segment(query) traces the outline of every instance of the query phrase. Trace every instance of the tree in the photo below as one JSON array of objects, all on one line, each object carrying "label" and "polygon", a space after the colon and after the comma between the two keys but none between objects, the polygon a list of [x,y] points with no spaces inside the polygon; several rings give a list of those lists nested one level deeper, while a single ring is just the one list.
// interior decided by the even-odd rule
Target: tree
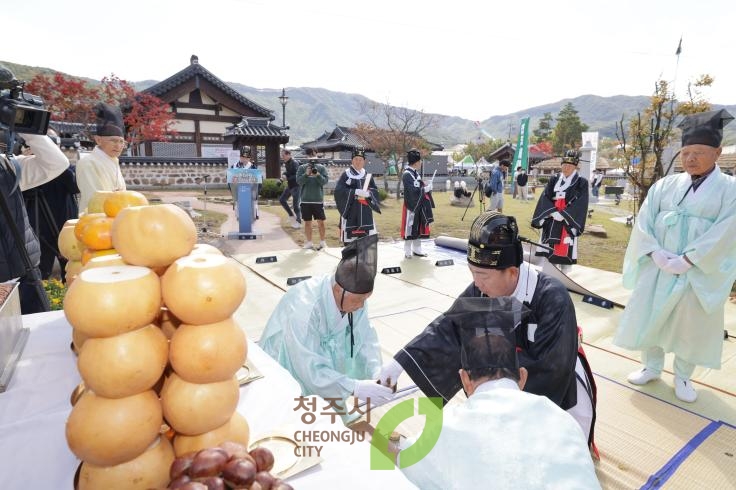
[{"label": "tree", "polygon": [[711,106],[701,93],[702,87],[710,87],[715,80],[707,74],[698,78],[694,83],[688,85],[688,101],[678,104],[675,94],[669,91],[668,81],[658,80],[655,84],[654,93],[650,99],[650,106],[646,108],[643,115],[639,113],[628,122],[628,132],[624,127],[624,115],[616,126],[616,135],[619,140],[619,149],[623,154],[625,173],[638,191],[639,202],[643,202],[653,184],[669,172],[679,151],[667,163],[662,160],[665,149],[671,141],[675,131],[675,120],[680,115],[687,115],[710,110]]},{"label": "tree", "polygon": [[130,83],[113,75],[102,79],[99,85],[93,86],[83,80],[56,73],[52,76],[37,74],[26,86],[27,91],[43,97],[47,108],[52,114],[52,120],[74,122],[90,125],[95,123],[94,106],[100,101],[118,105],[123,113],[126,130],[126,140],[131,143],[134,154],[138,151],[136,143],[143,141],[161,141],[176,133],[173,128],[174,120],[170,106],[153,95],[136,91]]},{"label": "tree", "polygon": [[557,123],[552,132],[552,140],[554,152],[562,153],[565,148],[572,148],[578,146],[581,141],[581,133],[588,130],[588,126],[582,123],[574,106],[571,102],[568,102],[560,111],[557,117]]},{"label": "tree", "polygon": [[533,142],[537,143],[540,142],[549,140],[553,132],[553,128],[552,126],[554,118],[550,112],[545,112],[543,116],[540,120],[537,128],[533,130]]},{"label": "tree", "polygon": [[97,89],[81,79],[68,77],[61,73],[56,73],[52,75],[37,74],[26,85],[25,89],[30,93],[41,96],[44,100],[47,110],[52,113],[52,119],[59,121],[66,121],[90,124],[94,122],[93,106],[97,98]]},{"label": "tree", "polygon": [[[357,125],[354,132],[366,142],[367,146],[377,154],[384,162],[386,170],[384,175],[388,175],[388,160],[396,161],[404,156],[409,149],[416,148],[424,155],[429,154],[429,147],[422,135],[429,129],[436,126],[437,120],[435,116],[406,108],[393,106],[388,103],[379,103],[372,101],[360,102],[360,109],[366,121]],[[396,192],[397,200],[400,192],[401,179],[399,177]],[[388,181],[384,177],[384,187],[388,192]]]},{"label": "tree", "polygon": [[616,125],[616,135],[619,140],[619,147],[623,155],[625,172],[629,179],[638,191],[639,202],[643,202],[653,184],[667,173],[662,161],[662,153],[671,140],[674,127],[674,121],[678,114],[675,95],[669,91],[668,83],[662,79],[655,83],[654,93],[650,99],[650,106],[645,109],[643,114],[640,112],[628,122],[628,130],[624,126],[624,115]]},{"label": "tree", "polygon": [[130,143],[134,154],[137,154],[138,143],[145,141],[160,141],[165,140],[177,133],[173,128],[175,121],[169,105],[160,99],[150,94],[143,92],[137,92],[129,82],[111,73],[110,77],[104,77],[101,81],[100,95],[103,101],[114,104],[119,105],[124,116],[124,121],[126,128],[126,140]]}]

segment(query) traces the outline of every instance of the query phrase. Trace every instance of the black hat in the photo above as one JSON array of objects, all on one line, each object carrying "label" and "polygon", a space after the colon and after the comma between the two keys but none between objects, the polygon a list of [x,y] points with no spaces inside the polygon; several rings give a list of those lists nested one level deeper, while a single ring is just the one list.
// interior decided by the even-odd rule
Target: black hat
[{"label": "black hat", "polygon": [[570,149],[565,152],[565,154],[562,159],[562,163],[572,164],[577,166],[579,164],[580,156],[580,152],[574,149]]},{"label": "black hat", "polygon": [[342,258],[337,267],[335,274],[335,281],[346,291],[357,294],[363,294],[373,291],[375,277],[377,270],[377,251],[378,235],[374,234],[357,239],[347,245],[342,251]]},{"label": "black hat", "polygon": [[477,267],[493,269],[505,269],[512,266],[518,267],[522,263],[523,257],[523,252],[518,233],[518,227],[514,217],[504,215],[495,211],[489,211],[483,213],[476,218],[472,224],[468,242],[467,259],[469,263]]},{"label": "black hat", "polygon": [[501,159],[503,160],[500,160],[499,164],[506,167],[510,167],[511,165],[510,161],[505,159]]},{"label": "black hat", "polygon": [[725,109],[715,111],[711,111],[689,115],[685,117],[678,127],[682,129],[682,146],[701,144],[717,148],[720,147],[723,137],[723,129],[734,117]]},{"label": "black hat", "polygon": [[99,103],[95,106],[96,122],[96,136],[115,136],[124,137],[124,126],[122,113],[118,107],[105,103]]},{"label": "black hat", "polygon": [[365,150],[362,146],[358,146],[353,149],[352,154],[352,158],[359,157],[361,157],[365,159]]},{"label": "black hat", "polygon": [[463,369],[471,371],[476,369],[505,368],[518,373],[519,364],[516,347],[516,328],[529,314],[530,310],[514,297],[462,297],[457,299],[445,314],[455,325],[459,325],[459,331],[461,346],[461,365]]},{"label": "black hat", "polygon": [[250,157],[251,155],[251,148],[247,146],[245,146],[240,148],[240,156],[245,156]]},{"label": "black hat", "polygon": [[412,164],[417,162],[421,160],[421,155],[418,149],[412,148],[407,153],[407,160],[409,164]]}]

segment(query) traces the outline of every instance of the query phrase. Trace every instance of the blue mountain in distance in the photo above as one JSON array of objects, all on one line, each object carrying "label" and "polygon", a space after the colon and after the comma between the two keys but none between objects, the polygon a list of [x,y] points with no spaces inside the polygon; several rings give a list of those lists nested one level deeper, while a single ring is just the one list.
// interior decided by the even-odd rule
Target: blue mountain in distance
[{"label": "blue mountain in distance", "polygon": [[[530,129],[535,129],[544,113],[550,112],[555,118],[564,105],[571,101],[582,122],[588,125],[591,131],[599,131],[603,137],[615,137],[615,123],[624,115],[626,120],[649,105],[649,96],[616,96],[604,97],[593,95],[582,95],[547,104],[523,109],[509,114],[492,116],[480,122],[483,130],[496,138],[506,139],[509,135],[515,141],[520,117],[531,116]],[[343,93],[320,88],[297,87],[286,89],[289,99],[286,109],[286,122],[290,127],[291,145],[297,145],[317,138],[326,131],[331,131],[336,125],[351,126],[361,121],[360,105],[371,100],[359,94]],[[429,130],[425,136],[431,141],[449,146],[485,138],[471,119],[437,114],[437,127]],[[248,98],[273,111],[277,124],[282,120],[282,108],[278,98],[282,89],[259,89],[235,82],[227,82],[235,89]],[[29,80],[37,73],[53,74],[56,70],[0,61],[4,65],[13,71],[18,79]],[[736,144],[736,122],[724,129],[724,144]],[[156,80],[145,80],[133,83],[139,91],[156,84]],[[715,109],[724,107],[736,116],[736,105],[726,105],[712,104]],[[83,77],[76,76],[92,84],[100,81]]]}]

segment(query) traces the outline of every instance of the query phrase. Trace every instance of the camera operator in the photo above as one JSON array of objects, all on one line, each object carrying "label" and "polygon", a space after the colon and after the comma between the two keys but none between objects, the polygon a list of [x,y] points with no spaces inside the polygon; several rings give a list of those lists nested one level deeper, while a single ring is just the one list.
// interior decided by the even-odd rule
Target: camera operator
[{"label": "camera operator", "polygon": [[298,167],[296,175],[296,181],[301,189],[301,216],[304,221],[304,230],[306,238],[306,242],[303,246],[304,249],[313,249],[312,234],[312,221],[316,219],[320,240],[319,245],[315,249],[320,250],[326,247],[325,236],[325,223],[326,217],[324,209],[324,186],[328,181],[328,175],[325,166],[314,161],[310,161]]},{"label": "camera operator", "polygon": [[[0,213],[0,282],[16,279],[20,281],[20,296],[22,315],[49,310],[48,299],[43,289],[33,282],[41,278],[33,278],[33,272],[37,273],[41,252],[39,242],[29,222],[23,199],[22,192],[49,182],[58,176],[69,167],[69,161],[55,144],[45,135],[19,134],[33,150],[34,155],[20,155],[14,159],[18,166],[4,155],[0,155],[0,191],[11,215],[12,224],[8,223],[5,213]],[[24,247],[31,261],[32,271],[27,270],[19,247]],[[22,236],[23,243],[19,244],[13,232],[13,223]]]},{"label": "camera operator", "polygon": [[[285,170],[282,177],[286,179],[287,186],[284,189],[278,201],[286,211],[291,219],[291,226],[295,229],[300,228],[302,220],[300,205],[300,193],[299,184],[297,181],[297,172],[300,164],[292,158],[291,151],[287,149],[282,149],[282,158]],[[289,207],[288,200],[291,196],[293,210]]]},{"label": "camera operator", "polygon": [[[51,276],[55,259],[59,259],[61,280],[65,283],[65,266],[68,261],[59,254],[57,242],[60,230],[67,220],[76,218],[79,214],[76,197],[79,193],[73,168],[70,166],[59,175],[50,181],[42,185],[23,192],[29,221],[38,236],[41,248],[40,270],[42,279],[47,279]],[[61,140],[55,131],[49,127],[46,135],[59,148]],[[34,151],[25,140],[21,140],[20,148],[23,155],[32,155]]]}]

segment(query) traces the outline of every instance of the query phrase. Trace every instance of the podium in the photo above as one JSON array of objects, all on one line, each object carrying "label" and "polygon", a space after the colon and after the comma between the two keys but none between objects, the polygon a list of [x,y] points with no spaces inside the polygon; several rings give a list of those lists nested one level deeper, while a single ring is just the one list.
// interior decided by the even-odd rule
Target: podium
[{"label": "podium", "polygon": [[238,232],[232,232],[228,233],[228,239],[255,239],[263,234],[257,233],[253,227],[256,215],[256,207],[258,195],[258,186],[262,179],[261,171],[257,169],[242,169],[234,168],[227,171],[228,182],[231,186],[232,193],[237,206],[239,227]]}]

